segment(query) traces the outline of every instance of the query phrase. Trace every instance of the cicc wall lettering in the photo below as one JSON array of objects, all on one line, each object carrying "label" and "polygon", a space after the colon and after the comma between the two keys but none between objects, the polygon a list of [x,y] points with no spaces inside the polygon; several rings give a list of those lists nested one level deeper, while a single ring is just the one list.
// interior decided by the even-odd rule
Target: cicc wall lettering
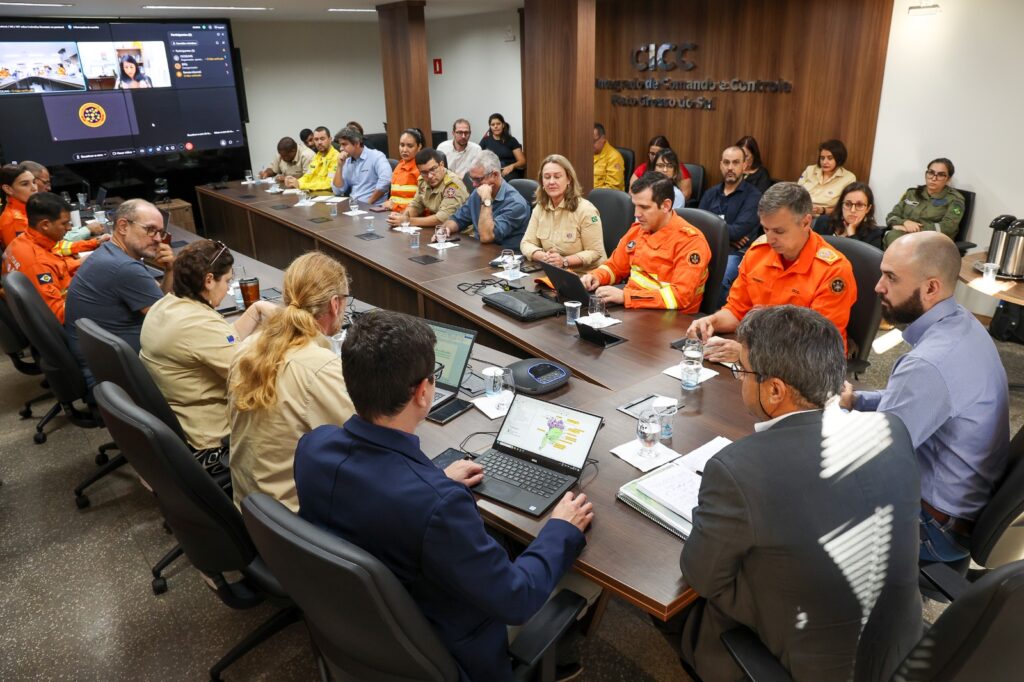
[{"label": "cicc wall lettering", "polygon": [[659,71],[670,72],[677,69],[689,73],[697,68],[693,53],[697,51],[698,45],[693,42],[676,43],[651,43],[638,46],[630,50],[630,63],[637,71],[648,74],[647,78],[615,79],[596,78],[596,89],[612,91],[611,101],[613,106],[679,109],[716,110],[718,103],[717,93],[755,93],[790,94],[793,90],[793,84],[785,79],[755,79],[735,77],[722,79],[707,76],[691,79],[657,75]]}]

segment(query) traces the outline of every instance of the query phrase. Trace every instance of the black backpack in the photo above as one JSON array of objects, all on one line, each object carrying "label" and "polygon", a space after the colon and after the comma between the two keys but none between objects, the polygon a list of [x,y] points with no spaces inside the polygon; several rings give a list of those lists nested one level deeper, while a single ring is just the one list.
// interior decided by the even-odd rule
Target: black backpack
[{"label": "black backpack", "polygon": [[1000,301],[994,314],[989,327],[989,333],[995,339],[1001,341],[1013,341],[1024,344],[1024,308],[1020,305],[1004,301]]}]

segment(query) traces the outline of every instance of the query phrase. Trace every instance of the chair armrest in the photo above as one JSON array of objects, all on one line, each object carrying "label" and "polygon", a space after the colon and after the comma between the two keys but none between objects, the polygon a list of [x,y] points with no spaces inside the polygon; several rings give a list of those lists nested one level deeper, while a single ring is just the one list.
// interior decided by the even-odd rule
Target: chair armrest
[{"label": "chair armrest", "polygon": [[734,660],[751,682],[792,682],[792,678],[788,672],[762,642],[755,633],[745,627],[739,627],[722,633],[721,640]]},{"label": "chair armrest", "polygon": [[549,648],[559,640],[577,619],[587,603],[585,599],[571,590],[563,589],[545,604],[523,627],[509,648],[509,653],[517,663],[532,669],[538,664]]},{"label": "chair armrest", "polygon": [[949,566],[943,563],[923,564],[920,568],[920,574],[944,596],[952,602],[959,597],[970,585],[966,578]]}]

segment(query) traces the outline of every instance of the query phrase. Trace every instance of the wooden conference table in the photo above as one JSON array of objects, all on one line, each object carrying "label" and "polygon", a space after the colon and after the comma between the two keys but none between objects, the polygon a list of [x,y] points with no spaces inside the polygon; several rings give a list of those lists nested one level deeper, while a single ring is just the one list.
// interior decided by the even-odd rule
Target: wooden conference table
[{"label": "wooden conference table", "polygon": [[[197,188],[207,236],[225,241],[236,253],[236,263],[260,278],[260,288],[280,287],[280,269],[304,251],[316,248],[340,259],[352,275],[357,310],[365,310],[364,303],[480,330],[471,361],[472,368],[506,364],[516,357],[544,356],[568,366],[577,378],[542,398],[603,416],[605,420],[590,454],[598,465],[585,468],[580,486],[595,504],[595,521],[587,533],[588,544],[573,567],[611,592],[662,619],[669,619],[697,596],[683,581],[678,562],[684,542],[616,499],[618,488],[642,473],[610,453],[611,448],[635,439],[635,420],[614,408],[652,393],[681,397],[683,404],[674,424],[674,438],[667,445],[685,454],[721,434],[734,440],[752,433],[754,420],[743,407],[738,383],[724,367],[712,365],[720,374],[692,392],[682,392],[677,381],[661,372],[681,359],[668,343],[682,336],[692,317],[672,311],[610,311],[623,322],[610,330],[630,341],[605,349],[580,341],[561,316],[524,324],[484,307],[479,297],[461,293],[457,284],[489,278],[495,270],[486,265],[501,249],[464,238],[456,248],[448,249],[441,263],[423,265],[407,260],[418,252],[409,248],[407,235],[388,230],[383,214],[369,213],[384,238],[366,242],[354,236],[364,231],[365,216],[330,218],[328,205],[319,204],[306,208],[280,208],[296,203],[295,195],[265,194],[263,184],[249,188],[234,182],[225,189]],[[495,432],[501,423],[473,409],[443,427],[425,422],[418,431],[424,452],[432,457],[477,432]],[[525,543],[536,536],[547,517],[536,519],[484,499],[477,502],[485,521]],[[490,445],[493,436],[477,435],[466,444],[475,452]],[[438,254],[426,245],[426,230],[418,253]],[[175,239],[188,238],[176,231]]]},{"label": "wooden conference table", "polygon": [[1024,305],[1024,282],[1011,280],[998,279],[993,283],[985,283],[982,273],[974,269],[974,265],[979,262],[984,263],[987,259],[986,251],[967,255],[961,261],[961,267],[958,279],[971,289],[1007,302]]}]

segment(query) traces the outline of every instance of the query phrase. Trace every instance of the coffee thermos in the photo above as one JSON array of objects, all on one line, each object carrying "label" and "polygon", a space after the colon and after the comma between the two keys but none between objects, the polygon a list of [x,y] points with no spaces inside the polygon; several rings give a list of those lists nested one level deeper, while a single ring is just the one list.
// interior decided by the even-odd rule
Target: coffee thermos
[{"label": "coffee thermos", "polygon": [[989,225],[993,232],[988,251],[986,262],[998,264],[1001,264],[1005,253],[1007,234],[1007,229],[1016,221],[1016,217],[1008,214],[998,215]]},{"label": "coffee thermos", "polygon": [[1024,220],[1016,220],[1005,230],[1005,243],[1001,257],[999,261],[1000,265],[999,272],[1003,275],[1013,277],[1024,277]]}]

